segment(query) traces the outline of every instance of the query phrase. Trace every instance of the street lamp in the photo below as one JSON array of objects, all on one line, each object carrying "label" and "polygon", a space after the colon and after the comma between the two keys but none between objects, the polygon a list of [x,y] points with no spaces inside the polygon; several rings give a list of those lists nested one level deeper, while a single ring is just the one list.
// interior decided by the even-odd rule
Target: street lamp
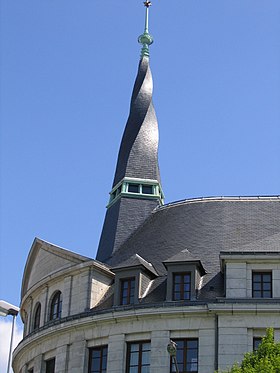
[{"label": "street lamp", "polygon": [[12,329],[11,334],[10,345],[8,361],[7,369],[7,373],[9,373],[10,369],[11,356],[12,352],[12,348],[14,331],[15,319],[19,311],[19,308],[9,303],[2,300],[0,300],[0,316],[2,316],[6,317],[7,315],[11,315],[13,316]]},{"label": "street lamp", "polygon": [[176,371],[176,373],[179,373],[179,369],[178,367],[176,355],[177,351],[177,344],[173,341],[170,338],[170,342],[167,346],[167,350],[170,356],[174,363]]}]

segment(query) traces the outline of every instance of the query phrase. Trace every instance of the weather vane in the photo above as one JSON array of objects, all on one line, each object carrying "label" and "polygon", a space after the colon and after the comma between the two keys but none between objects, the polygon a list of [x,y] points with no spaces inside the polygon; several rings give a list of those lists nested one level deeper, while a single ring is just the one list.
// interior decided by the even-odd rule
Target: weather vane
[{"label": "weather vane", "polygon": [[144,5],[146,8],[145,24],[144,33],[138,37],[138,42],[143,45],[141,52],[141,57],[145,57],[143,56],[149,57],[149,44],[150,46],[153,42],[153,38],[152,35],[149,34],[148,26],[149,14],[149,8],[152,4],[151,1],[146,1],[145,0]]},{"label": "weather vane", "polygon": [[152,4],[151,1],[145,1],[144,3],[145,7],[149,8]]}]

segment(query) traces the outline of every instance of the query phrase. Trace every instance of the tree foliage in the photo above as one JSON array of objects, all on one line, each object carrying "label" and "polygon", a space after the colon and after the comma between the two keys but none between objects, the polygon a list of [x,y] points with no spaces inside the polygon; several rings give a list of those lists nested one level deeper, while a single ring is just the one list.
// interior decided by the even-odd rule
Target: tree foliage
[{"label": "tree foliage", "polygon": [[229,370],[228,370],[223,373],[280,373],[280,343],[274,342],[274,333],[272,328],[268,328],[266,334],[257,350],[252,352],[246,353],[242,362],[240,366],[236,364]]}]

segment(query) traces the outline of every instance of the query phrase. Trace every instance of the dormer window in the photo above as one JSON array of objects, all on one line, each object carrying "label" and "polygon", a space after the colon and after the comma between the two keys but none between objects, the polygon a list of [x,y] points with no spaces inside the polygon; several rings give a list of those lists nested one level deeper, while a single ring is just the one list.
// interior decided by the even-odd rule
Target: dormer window
[{"label": "dormer window", "polygon": [[122,305],[122,306],[136,304],[147,294],[147,290],[151,281],[158,275],[155,269],[152,264],[148,262],[138,254],[135,254],[117,267],[111,269],[115,274],[115,282],[114,303],[115,306]]},{"label": "dormer window", "polygon": [[163,263],[167,270],[167,280],[166,301],[189,301],[196,300],[199,289],[200,289],[202,276],[206,274],[205,270],[200,260],[194,260],[188,250],[185,250],[164,262]]},{"label": "dormer window", "polygon": [[182,272],[184,273],[173,273],[173,300],[190,300],[191,296],[191,273],[187,272]]},{"label": "dormer window", "polygon": [[120,304],[123,305],[133,304],[134,303],[135,289],[135,277],[130,277],[132,278],[122,279],[121,282],[121,289]]},{"label": "dormer window", "polygon": [[267,299],[278,298],[280,297],[280,289],[278,281],[278,270],[280,262],[280,251],[268,251],[264,252],[260,251],[224,251],[220,252],[221,270],[224,274],[225,282],[225,298],[249,298],[263,300]]},{"label": "dormer window", "polygon": [[272,273],[270,272],[253,272],[252,275],[252,297],[255,298],[272,298]]}]

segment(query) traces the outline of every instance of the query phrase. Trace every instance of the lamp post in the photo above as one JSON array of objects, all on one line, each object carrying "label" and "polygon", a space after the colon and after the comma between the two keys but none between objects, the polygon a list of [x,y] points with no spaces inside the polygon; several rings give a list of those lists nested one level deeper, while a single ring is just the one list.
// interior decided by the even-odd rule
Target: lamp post
[{"label": "lamp post", "polygon": [[175,366],[176,372],[177,373],[179,373],[179,370],[176,356],[177,350],[177,344],[173,341],[170,338],[170,342],[167,346],[167,350]]},{"label": "lamp post", "polygon": [[19,311],[19,308],[9,303],[2,300],[0,300],[0,316],[2,316],[6,317],[7,315],[11,315],[13,316],[12,327],[10,342],[9,353],[7,369],[7,373],[9,373],[10,369],[11,357],[12,353],[12,349],[14,332],[15,319]]}]

